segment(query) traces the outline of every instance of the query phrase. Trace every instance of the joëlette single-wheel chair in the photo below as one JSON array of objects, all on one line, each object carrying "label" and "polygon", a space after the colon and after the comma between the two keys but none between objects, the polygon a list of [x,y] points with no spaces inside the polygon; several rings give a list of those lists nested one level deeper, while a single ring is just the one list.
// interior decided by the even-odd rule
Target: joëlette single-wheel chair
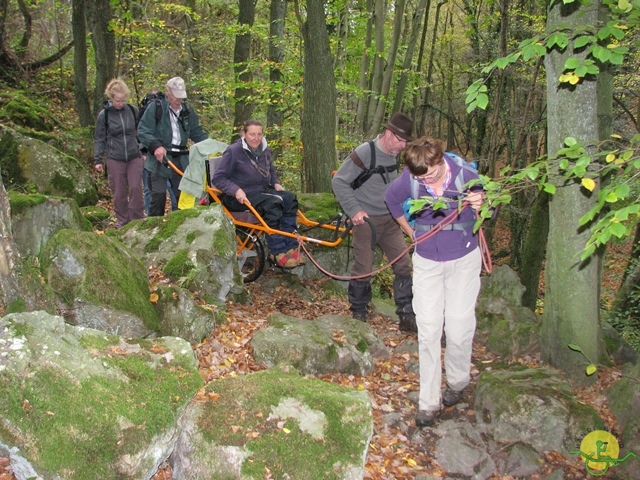
[{"label": "jo\u00eblette single-wheel chair", "polygon": [[[298,210],[297,219],[298,224],[308,229],[316,227],[332,231],[328,240],[310,237],[297,232],[291,233],[271,228],[251,205],[246,205],[246,211],[238,212],[228,210],[221,201],[223,193],[212,185],[211,179],[217,165],[221,159],[219,148],[203,157],[202,152],[203,148],[194,148],[208,140],[190,147],[190,163],[185,172],[180,171],[169,159],[165,160],[171,169],[183,177],[180,186],[181,192],[181,204],[184,193],[183,186],[186,172],[192,168],[192,161],[196,172],[201,172],[204,165],[204,176],[200,177],[200,173],[196,173],[199,179],[204,177],[201,199],[195,196],[194,203],[203,204],[210,202],[220,203],[224,212],[231,220],[235,226],[239,267],[245,283],[252,282],[259,278],[265,268],[267,257],[264,244],[261,238],[264,234],[277,234],[327,247],[336,247],[350,233],[351,224],[346,222],[346,216],[340,213],[328,222],[321,222],[308,219],[302,211]],[[203,161],[203,166],[197,163]]]}]

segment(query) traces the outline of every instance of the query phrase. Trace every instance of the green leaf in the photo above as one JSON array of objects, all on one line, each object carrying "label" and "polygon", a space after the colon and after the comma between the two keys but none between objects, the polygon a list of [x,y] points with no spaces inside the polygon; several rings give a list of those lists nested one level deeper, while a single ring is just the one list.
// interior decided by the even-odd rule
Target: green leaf
[{"label": "green leaf", "polygon": [[544,186],[543,190],[548,193],[552,195],[555,194],[556,190],[556,186],[552,184],[548,183],[545,183]]},{"label": "green leaf", "polygon": [[589,364],[586,368],[586,375],[589,376],[593,375],[597,371],[597,367],[593,364]]},{"label": "green leaf", "polygon": [[579,67],[580,66],[580,62],[577,58],[573,57],[569,57],[566,61],[564,65],[564,70],[573,70]]},{"label": "green leaf", "polygon": [[621,223],[612,223],[610,227],[611,234],[615,235],[617,238],[621,238],[626,235],[627,230],[625,226]]},{"label": "green leaf", "polygon": [[575,344],[569,344],[566,346],[572,350],[578,352],[582,352],[582,350],[580,346]]},{"label": "green leaf", "polygon": [[487,95],[485,94],[480,94],[478,95],[477,104],[479,109],[485,110],[488,104],[489,99]]},{"label": "green leaf", "polygon": [[584,35],[577,37],[574,41],[574,48],[578,49],[583,47],[593,41],[593,37]]}]

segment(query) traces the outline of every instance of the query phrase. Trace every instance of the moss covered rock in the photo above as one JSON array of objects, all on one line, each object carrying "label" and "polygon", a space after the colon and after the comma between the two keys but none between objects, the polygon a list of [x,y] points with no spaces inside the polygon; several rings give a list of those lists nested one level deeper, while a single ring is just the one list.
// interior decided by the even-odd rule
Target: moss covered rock
[{"label": "moss covered rock", "polygon": [[370,401],[365,391],[356,391],[320,380],[303,377],[294,372],[273,369],[212,382],[206,388],[205,402],[193,403],[186,416],[182,433],[170,460],[174,478],[263,479],[266,471],[274,478],[311,479],[363,479],[366,453],[373,430],[373,421]]},{"label": "moss covered rock", "polygon": [[25,184],[32,186],[39,193],[46,195],[73,198],[79,206],[94,205],[98,199],[97,190],[89,172],[89,168],[70,156],[41,141],[24,135],[5,126],[0,125],[0,135],[10,134],[17,145],[17,158],[10,161],[15,162],[16,172],[13,177],[24,179]]},{"label": "moss covered rock", "polygon": [[299,319],[278,313],[270,315],[268,319],[270,326],[255,332],[252,338],[255,360],[270,367],[280,364],[293,366],[302,373],[317,374],[338,372],[365,375],[372,373],[374,367],[373,358],[387,358],[389,354],[384,344],[369,325],[349,317],[327,315],[312,321]]},{"label": "moss covered rock", "polygon": [[135,337],[146,337],[156,334],[159,330],[159,324],[156,312],[149,299],[149,287],[147,270],[143,263],[129,250],[117,240],[90,232],[79,232],[65,229],[60,231],[49,240],[41,256],[42,269],[49,285],[57,294],[60,309],[69,323],[96,328],[111,333]]},{"label": "moss covered rock", "polygon": [[197,362],[189,344],[183,340],[171,337],[149,340],[127,340],[95,330],[70,326],[60,317],[40,312],[7,315],[0,319],[0,381],[2,388],[0,399],[0,442],[18,449],[43,479],[63,478],[67,480],[95,479],[150,478],[173,449],[184,410],[203,383],[197,369]]},{"label": "moss covered rock", "polygon": [[235,228],[218,204],[206,207],[201,207],[173,212],[163,217],[152,217],[145,220],[132,222],[123,229],[113,233],[141,259],[149,266],[155,266],[163,270],[165,276],[178,283],[183,287],[193,292],[199,292],[224,302],[228,295],[238,295],[245,291],[239,271],[236,250]]},{"label": "moss covered rock", "polygon": [[27,195],[9,192],[12,218],[12,228],[15,242],[20,253],[24,256],[38,256],[50,238],[59,230],[66,229],[81,231],[91,231],[91,225],[82,215],[76,202],[69,198],[55,198],[37,194]]}]

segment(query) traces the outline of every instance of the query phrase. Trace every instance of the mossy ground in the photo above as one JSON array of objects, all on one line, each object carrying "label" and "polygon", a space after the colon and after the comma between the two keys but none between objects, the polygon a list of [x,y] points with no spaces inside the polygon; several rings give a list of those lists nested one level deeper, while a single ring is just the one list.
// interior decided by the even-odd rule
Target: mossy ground
[{"label": "mossy ground", "polygon": [[32,376],[23,378],[7,375],[0,378],[4,394],[0,396],[0,410],[7,421],[0,428],[0,438],[14,445],[18,438],[27,439],[20,447],[29,458],[36,461],[44,470],[57,473],[68,480],[124,478],[114,470],[114,461],[123,455],[136,453],[156,435],[164,431],[175,421],[176,413],[202,385],[202,379],[188,359],[179,356],[170,363],[150,360],[151,356],[162,352],[163,346],[150,341],[139,354],[118,354],[109,341],[117,342],[117,338],[100,335],[102,340],[91,345],[93,355],[104,357],[104,363],[125,373],[127,381],[96,377],[76,382],[54,367],[35,372]]},{"label": "mossy ground", "polygon": [[[364,405],[360,402],[362,414],[358,415],[358,400],[349,401],[348,393],[353,390],[327,383],[318,388],[317,381],[275,369],[254,373],[249,380],[246,376],[215,381],[206,389],[221,395],[216,402],[209,402],[201,419],[201,429],[207,436],[206,440],[219,445],[242,446],[251,452],[251,458],[242,466],[242,474],[249,478],[264,478],[265,469],[269,468],[274,478],[299,478],[312,479],[343,478],[338,473],[331,470],[332,465],[358,464],[364,448],[363,426],[367,421]],[[323,438],[317,439],[301,429],[297,419],[268,419],[272,407],[276,407],[284,398],[294,398],[307,408],[324,413],[326,420]],[[355,421],[342,423],[345,417],[359,417]],[[278,426],[279,421],[285,422]]]}]

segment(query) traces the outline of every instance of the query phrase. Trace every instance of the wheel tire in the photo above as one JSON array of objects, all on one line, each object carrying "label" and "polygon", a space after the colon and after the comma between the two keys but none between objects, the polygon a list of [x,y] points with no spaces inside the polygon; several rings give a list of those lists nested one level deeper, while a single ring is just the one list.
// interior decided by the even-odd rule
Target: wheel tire
[{"label": "wheel tire", "polygon": [[266,259],[265,251],[262,243],[259,237],[237,227],[236,232],[236,238],[238,245],[238,264],[244,283],[249,283],[258,279],[264,270]]}]

